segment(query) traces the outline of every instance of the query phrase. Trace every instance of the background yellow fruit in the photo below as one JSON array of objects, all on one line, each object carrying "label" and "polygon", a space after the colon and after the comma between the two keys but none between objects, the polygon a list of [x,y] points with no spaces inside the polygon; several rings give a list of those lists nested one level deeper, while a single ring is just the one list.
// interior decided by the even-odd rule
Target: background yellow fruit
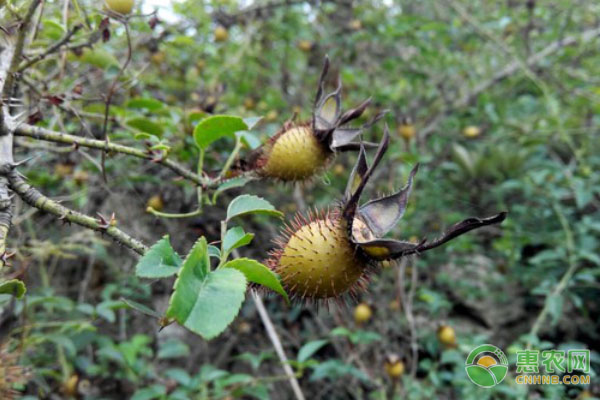
[{"label": "background yellow fruit", "polygon": [[477,126],[472,125],[464,128],[463,133],[464,136],[468,138],[473,138],[478,137],[481,133],[481,129]]},{"label": "background yellow fruit", "polygon": [[372,311],[370,307],[365,303],[360,303],[355,307],[354,312],[354,319],[357,324],[362,324],[367,322],[371,319],[372,315]]},{"label": "background yellow fruit", "polygon": [[309,52],[312,48],[312,42],[308,40],[300,40],[298,43],[298,48],[303,51],[305,52]]},{"label": "background yellow fruit", "polygon": [[414,138],[416,134],[416,130],[413,124],[400,124],[397,129],[400,136],[406,140],[410,140]]},{"label": "background yellow fruit", "polygon": [[164,203],[161,196],[157,194],[149,198],[147,202],[147,208],[151,207],[153,209],[157,211],[161,211],[164,207]]},{"label": "background yellow fruit", "polygon": [[348,25],[350,29],[354,30],[358,30],[362,29],[362,23],[359,19],[355,19],[351,21],[350,21],[349,25]]},{"label": "background yellow fruit", "polygon": [[214,34],[214,40],[217,42],[223,42],[227,40],[229,35],[227,29],[221,26],[219,26],[215,29]]},{"label": "background yellow fruit", "polygon": [[403,375],[405,370],[404,364],[397,356],[393,355],[394,356],[389,356],[384,365],[384,368],[388,376],[392,379],[397,379]]},{"label": "background yellow fruit", "polygon": [[455,331],[452,327],[447,325],[442,325],[438,330],[438,339],[444,346],[448,347],[452,347],[456,345],[456,335]]},{"label": "background yellow fruit", "polygon": [[123,15],[128,14],[132,11],[134,4],[134,0],[105,0],[106,6],[112,11]]}]

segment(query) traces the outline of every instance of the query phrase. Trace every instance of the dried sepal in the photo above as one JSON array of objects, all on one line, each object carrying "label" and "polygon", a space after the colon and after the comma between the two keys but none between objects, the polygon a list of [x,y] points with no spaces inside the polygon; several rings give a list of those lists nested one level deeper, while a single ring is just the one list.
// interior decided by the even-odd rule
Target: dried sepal
[{"label": "dried sepal", "polygon": [[394,194],[374,200],[369,201],[359,208],[358,214],[364,220],[376,237],[381,237],[388,233],[397,223],[403,215],[406,209],[408,203],[408,199],[412,188],[413,179],[418,170],[418,165],[417,163],[410,173],[407,183],[401,190]]},{"label": "dried sepal", "polygon": [[385,125],[384,134],[373,160],[372,164],[361,177],[360,181],[351,195],[347,200],[343,210],[343,216],[348,222],[351,230],[354,218],[362,192],[373,172],[381,160],[387,150],[389,143],[389,129]]},{"label": "dried sepal", "polygon": [[500,223],[506,219],[507,212],[502,212],[492,216],[484,218],[470,217],[453,225],[440,237],[431,241],[426,241],[417,247],[413,252],[421,252],[429,250],[439,246],[461,235],[470,231],[481,227]]}]

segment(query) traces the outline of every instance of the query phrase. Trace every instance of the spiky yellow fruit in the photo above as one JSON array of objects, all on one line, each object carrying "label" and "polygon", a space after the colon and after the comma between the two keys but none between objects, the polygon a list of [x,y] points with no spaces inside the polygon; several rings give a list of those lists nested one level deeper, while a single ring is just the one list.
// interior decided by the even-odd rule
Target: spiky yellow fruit
[{"label": "spiky yellow fruit", "polygon": [[309,220],[300,221],[298,216],[295,226],[288,228],[287,234],[288,238],[286,243],[279,243],[281,247],[275,254],[275,260],[271,260],[272,268],[280,275],[288,293],[295,297],[318,299],[337,297],[361,284],[360,280],[367,266],[361,258],[357,257],[354,249],[348,239],[346,224],[339,218],[329,214]]},{"label": "spiky yellow fruit", "polygon": [[302,180],[310,178],[326,165],[330,155],[324,145],[318,142],[317,138],[313,134],[309,126],[298,126],[290,129],[284,132],[272,143],[264,166],[261,170],[261,174],[267,177],[276,178],[287,181],[296,180]]},{"label": "spiky yellow fruit", "polygon": [[447,325],[444,325],[439,328],[437,333],[438,339],[445,347],[456,347],[456,335],[455,331],[452,327]]},{"label": "spiky yellow fruit", "polygon": [[481,129],[477,126],[476,126],[472,125],[474,126],[469,126],[465,127],[463,131],[463,135],[468,138],[473,138],[478,137],[481,133]]},{"label": "spiky yellow fruit", "polygon": [[384,364],[384,368],[388,376],[392,379],[397,379],[401,377],[404,373],[405,369],[404,363],[402,361],[397,355],[393,354],[393,355],[388,356]]},{"label": "spiky yellow fruit", "polygon": [[128,14],[132,11],[134,4],[134,0],[105,0],[106,6],[112,11],[116,13],[123,14],[123,15]]},{"label": "spiky yellow fruit", "polygon": [[372,311],[370,307],[365,303],[360,303],[355,307],[354,312],[354,319],[357,324],[363,324],[367,322],[371,319],[372,315]]}]

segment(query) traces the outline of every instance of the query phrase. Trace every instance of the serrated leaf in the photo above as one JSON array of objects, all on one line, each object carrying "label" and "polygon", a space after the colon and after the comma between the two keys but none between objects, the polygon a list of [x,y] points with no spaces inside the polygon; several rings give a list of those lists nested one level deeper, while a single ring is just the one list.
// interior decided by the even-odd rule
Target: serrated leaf
[{"label": "serrated leaf", "polygon": [[248,126],[241,117],[222,115],[215,115],[201,120],[196,126],[194,130],[194,138],[198,146],[203,149],[207,148],[213,142],[223,137],[229,136],[233,136],[236,132],[248,130]]},{"label": "serrated leaf", "polygon": [[142,257],[138,262],[136,266],[136,276],[144,278],[162,278],[171,276],[177,273],[182,263],[181,259],[172,247],[169,241],[169,236],[167,235],[155,243]]},{"label": "serrated leaf", "polygon": [[15,296],[18,299],[22,298],[26,292],[25,284],[21,281],[16,279],[5,281],[0,283],[0,294],[7,294]]},{"label": "serrated leaf", "polygon": [[329,342],[324,339],[320,339],[322,340],[318,340],[312,341],[307,343],[301,347],[298,353],[297,360],[302,363],[306,361],[310,358],[319,350]]},{"label": "serrated leaf", "polygon": [[175,289],[170,301],[167,316],[173,318],[184,327],[208,340],[215,337],[225,330],[237,315],[243,302],[246,289],[246,277],[240,272],[231,268],[221,268],[206,275],[202,275],[202,267],[191,263],[184,263],[175,285]]},{"label": "serrated leaf", "polygon": [[274,291],[284,297],[289,304],[289,298],[282,286],[278,276],[270,269],[256,260],[245,258],[239,258],[234,260],[230,261],[223,265],[223,268],[233,268],[243,273],[247,280],[264,286]]},{"label": "serrated leaf", "polygon": [[251,195],[241,195],[232,200],[228,207],[227,214],[227,219],[228,221],[235,217],[250,214],[262,214],[281,218],[283,217],[283,213],[275,209],[273,205],[266,200],[257,196]]},{"label": "serrated leaf", "polygon": [[161,136],[163,134],[163,130],[162,126],[148,119],[141,117],[135,117],[137,118],[132,118],[126,121],[126,125],[145,133],[157,136]]},{"label": "serrated leaf", "polygon": [[242,227],[236,227],[229,229],[226,233],[223,244],[224,252],[229,253],[234,249],[247,245],[251,242],[255,235],[251,233],[246,233]]}]

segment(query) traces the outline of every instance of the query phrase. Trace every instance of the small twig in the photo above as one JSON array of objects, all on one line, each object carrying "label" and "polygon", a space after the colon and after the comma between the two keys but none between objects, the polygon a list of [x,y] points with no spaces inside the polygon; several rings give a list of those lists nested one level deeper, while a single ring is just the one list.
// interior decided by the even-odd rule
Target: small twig
[{"label": "small twig", "polygon": [[[116,90],[116,87],[120,78],[129,64],[132,58],[132,49],[131,38],[127,19],[122,21],[124,26],[127,40],[127,54],[126,59],[114,79],[110,88],[106,99],[104,115],[104,119],[101,138],[102,137],[108,146],[109,140],[107,133],[110,107],[113,96]],[[106,153],[102,153],[101,160],[101,165],[102,173],[105,183],[107,180],[105,167]]]},{"label": "small twig", "polygon": [[105,233],[117,242],[127,247],[141,255],[149,248],[136,239],[111,224],[106,223],[102,218],[94,218],[76,211],[69,209],[45,196],[36,189],[24,181],[16,170],[12,169],[7,175],[11,188],[23,201],[31,206],[39,209],[55,216],[62,220],[74,223],[99,232]]},{"label": "small twig", "polygon": [[82,26],[81,25],[77,25],[68,32],[61,39],[51,46],[46,49],[43,53],[41,53],[27,61],[23,63],[18,67],[16,72],[20,73],[40,61],[44,59],[58,50],[64,45],[68,43],[74,34],[80,30]]},{"label": "small twig", "polygon": [[269,337],[280,360],[283,368],[297,400],[305,400],[303,393],[291,367],[290,366],[279,337],[274,327],[266,309],[259,294],[258,294],[253,290],[251,290],[252,297],[256,306],[257,310]]}]

